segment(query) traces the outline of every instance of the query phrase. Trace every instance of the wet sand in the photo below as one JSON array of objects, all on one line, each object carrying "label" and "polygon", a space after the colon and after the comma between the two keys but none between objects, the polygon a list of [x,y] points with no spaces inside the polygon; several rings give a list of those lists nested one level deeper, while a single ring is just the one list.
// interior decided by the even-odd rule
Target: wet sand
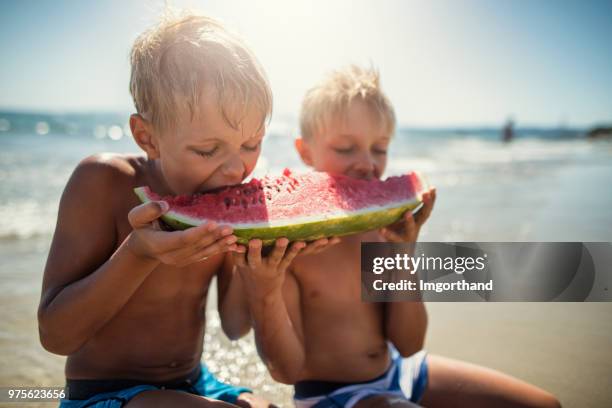
[{"label": "wet sand", "polygon": [[529,382],[549,391],[558,397],[564,407],[610,407],[612,402],[612,390],[610,386],[612,379],[612,303],[429,303],[428,307],[430,322],[426,344],[430,352],[494,368]]}]

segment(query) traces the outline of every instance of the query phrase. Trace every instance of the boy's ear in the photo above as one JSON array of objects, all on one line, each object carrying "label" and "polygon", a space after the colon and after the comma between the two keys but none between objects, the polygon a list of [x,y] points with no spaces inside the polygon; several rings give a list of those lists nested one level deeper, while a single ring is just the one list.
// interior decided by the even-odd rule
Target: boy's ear
[{"label": "boy's ear", "polygon": [[149,159],[157,159],[159,156],[159,147],[158,142],[153,133],[153,129],[151,123],[147,121],[139,114],[131,114],[129,122],[131,131],[135,141],[146,153]]},{"label": "boy's ear", "polygon": [[309,166],[312,166],[312,156],[310,151],[310,147],[307,142],[306,143],[302,137],[299,137],[295,139],[294,143],[295,147],[304,163]]}]

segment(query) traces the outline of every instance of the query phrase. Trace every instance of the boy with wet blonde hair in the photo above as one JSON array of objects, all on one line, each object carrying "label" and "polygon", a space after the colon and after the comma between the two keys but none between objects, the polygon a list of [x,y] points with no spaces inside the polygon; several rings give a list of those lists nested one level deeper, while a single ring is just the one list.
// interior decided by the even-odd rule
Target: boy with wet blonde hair
[{"label": "boy with wet blonde hair", "polygon": [[180,111],[186,110],[192,119],[198,112],[204,89],[214,93],[223,119],[231,127],[236,129],[244,118],[248,108],[256,111],[260,118],[262,127],[272,111],[272,94],[263,69],[255,57],[238,36],[227,30],[220,22],[202,15],[184,12],[180,18],[181,12],[170,12],[163,16],[159,25],[141,34],[135,42],[131,52],[131,66],[130,90],[138,114],[152,123],[157,129],[166,130],[176,126]]},{"label": "boy with wet blonde hair", "polygon": [[[416,242],[420,229],[431,213],[437,195],[433,187],[423,194],[423,207],[416,213],[407,212],[400,222],[380,230],[342,237],[337,245],[323,249],[315,256],[300,254],[289,264],[260,259],[261,242],[250,241],[247,254],[233,254],[245,285],[260,355],[275,380],[294,385],[296,407],[412,407],[421,402],[426,406],[522,406],[555,407],[559,404],[553,396],[531,385],[494,371],[428,354],[423,349],[428,317],[422,302],[365,303],[361,301],[360,247],[362,242]],[[361,179],[381,178],[385,170],[388,148],[395,126],[395,115],[392,106],[380,87],[379,75],[375,70],[351,66],[334,72],[307,93],[303,102],[300,122],[302,135],[294,142],[303,161],[316,170],[342,174]]]},{"label": "boy with wet blonde hair", "polygon": [[242,41],[213,19],[192,13],[168,15],[156,26],[139,36],[132,49],[130,88],[137,112],[130,117],[130,126],[134,139],[146,155],[97,154],[81,161],[70,178],[61,199],[57,225],[45,269],[38,319],[41,343],[50,352],[66,356],[67,397],[61,407],[170,406],[193,407],[232,406],[268,406],[267,402],[253,396],[247,388],[220,383],[201,362],[204,335],[207,294],[213,276],[217,275],[219,284],[219,310],[223,321],[242,307],[230,279],[231,265],[225,254],[239,250],[231,228],[211,222],[185,231],[166,232],[161,229],[158,219],[169,207],[163,200],[140,205],[133,188],[145,185],[161,196],[202,192],[222,186],[239,183],[251,173],[259,156],[266,121],[272,110],[271,91],[262,67]]},{"label": "boy with wet blonde hair", "polygon": [[386,135],[391,136],[395,130],[396,121],[394,109],[387,96],[383,93],[380,83],[379,72],[372,68],[366,70],[354,64],[341,70],[335,71],[330,74],[319,85],[308,90],[303,100],[300,118],[301,137],[305,139],[311,139],[315,134],[320,133],[331,120],[346,114],[352,101],[358,99],[365,103],[377,116],[379,122],[382,126],[382,130]]}]

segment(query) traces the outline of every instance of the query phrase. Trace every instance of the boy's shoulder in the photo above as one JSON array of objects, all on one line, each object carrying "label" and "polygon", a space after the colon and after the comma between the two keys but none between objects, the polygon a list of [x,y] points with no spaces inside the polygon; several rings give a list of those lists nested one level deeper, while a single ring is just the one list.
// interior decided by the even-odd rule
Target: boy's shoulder
[{"label": "boy's shoulder", "polygon": [[127,177],[134,176],[139,171],[143,171],[148,162],[146,157],[141,155],[135,155],[112,153],[98,153],[89,156],[81,160],[77,166],[75,172],[88,172],[90,175],[100,177]]},{"label": "boy's shoulder", "polygon": [[139,155],[132,155],[112,153],[99,153],[87,157],[81,160],[77,166],[73,174],[73,178],[79,178],[89,182],[102,183],[97,185],[102,188],[109,184],[113,184],[117,187],[121,184],[126,184],[130,185],[143,179],[146,179],[150,168],[149,163],[146,157]]},{"label": "boy's shoulder", "polygon": [[87,157],[80,161],[73,173],[63,194],[80,197],[87,196],[93,201],[124,201],[127,195],[133,199],[137,198],[133,193],[133,188],[149,183],[151,168],[150,164],[146,157],[138,155],[131,155],[111,153],[99,153]]}]

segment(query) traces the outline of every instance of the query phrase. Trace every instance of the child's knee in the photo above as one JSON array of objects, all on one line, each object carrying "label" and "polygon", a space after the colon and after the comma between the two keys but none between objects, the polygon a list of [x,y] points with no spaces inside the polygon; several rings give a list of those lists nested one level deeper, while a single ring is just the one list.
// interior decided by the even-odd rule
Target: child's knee
[{"label": "child's knee", "polygon": [[546,392],[546,394],[544,398],[543,403],[541,406],[543,408],[561,408],[561,404],[559,400],[552,394]]},{"label": "child's knee", "polygon": [[152,390],[145,391],[137,395],[128,402],[125,406],[129,408],[142,408],[154,406],[165,407],[180,407],[207,408],[227,408],[236,407],[234,405],[220,401],[212,400],[199,396],[180,391],[170,390]]}]

